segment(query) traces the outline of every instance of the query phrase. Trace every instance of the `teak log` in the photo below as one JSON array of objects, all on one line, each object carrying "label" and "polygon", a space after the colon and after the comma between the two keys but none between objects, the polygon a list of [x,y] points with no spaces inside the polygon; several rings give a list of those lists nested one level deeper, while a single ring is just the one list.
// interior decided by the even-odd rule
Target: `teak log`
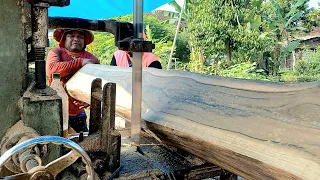
[{"label": "teak log", "polygon": [[[169,71],[150,68],[143,70],[143,94],[142,117],[148,127],[165,142],[188,151],[246,179],[303,179],[316,180],[320,179],[320,82],[290,84],[276,83],[228,78],[177,71]],[[130,117],[131,99],[131,68],[112,67],[103,65],[86,65],[67,82],[67,90],[75,99],[90,103],[90,88],[92,80],[96,78],[101,78],[104,84],[108,82],[113,82],[117,84],[116,97],[117,113]]]}]

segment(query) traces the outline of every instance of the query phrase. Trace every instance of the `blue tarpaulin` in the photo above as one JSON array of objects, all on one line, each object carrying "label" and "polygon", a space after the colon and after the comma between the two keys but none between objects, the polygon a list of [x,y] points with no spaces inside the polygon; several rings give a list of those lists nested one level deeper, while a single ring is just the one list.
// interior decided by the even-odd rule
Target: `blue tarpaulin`
[{"label": "blue tarpaulin", "polygon": [[[132,14],[133,12],[133,6],[134,0],[70,0],[70,5],[65,7],[53,7],[55,6],[49,8],[49,17],[73,17],[89,19],[103,19],[121,15]],[[143,0],[143,12],[149,12],[155,9],[160,6],[173,0]]]}]

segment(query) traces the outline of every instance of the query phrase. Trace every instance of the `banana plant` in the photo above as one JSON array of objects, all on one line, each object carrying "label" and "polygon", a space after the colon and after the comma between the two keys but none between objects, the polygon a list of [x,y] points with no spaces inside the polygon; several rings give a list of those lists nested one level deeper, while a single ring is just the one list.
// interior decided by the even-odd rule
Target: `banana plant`
[{"label": "banana plant", "polygon": [[[300,42],[299,40],[290,41],[293,33],[300,31],[307,29],[306,28],[293,24],[297,21],[303,16],[304,12],[298,9],[299,7],[305,4],[307,0],[299,0],[294,4],[292,5],[290,10],[288,13],[284,13],[284,10],[274,1],[276,0],[271,0],[272,5],[276,11],[275,17],[271,18],[267,16],[259,15],[251,15],[250,21],[246,26],[254,30],[259,30],[259,29],[263,23],[263,19],[267,24],[267,29],[262,33],[264,38],[265,37],[271,38],[275,40],[275,45],[272,52],[271,56],[273,60],[272,65],[273,63],[272,70],[273,75],[276,75],[279,69],[280,65],[280,60],[287,57],[293,51],[297,48]],[[259,9],[264,1],[261,0],[254,0],[253,5]]]},{"label": "banana plant", "polygon": [[272,5],[276,10],[276,18],[270,19],[272,18],[264,17],[268,24],[268,31],[271,36],[275,37],[276,43],[273,52],[273,75],[277,74],[280,64],[280,60],[287,57],[289,54],[297,48],[300,42],[299,40],[290,41],[290,38],[294,32],[304,30],[306,29],[292,23],[300,20],[304,12],[298,9],[298,8],[306,3],[306,0],[298,0],[291,8],[289,12],[285,14],[283,10],[275,1],[276,0],[271,0]]}]

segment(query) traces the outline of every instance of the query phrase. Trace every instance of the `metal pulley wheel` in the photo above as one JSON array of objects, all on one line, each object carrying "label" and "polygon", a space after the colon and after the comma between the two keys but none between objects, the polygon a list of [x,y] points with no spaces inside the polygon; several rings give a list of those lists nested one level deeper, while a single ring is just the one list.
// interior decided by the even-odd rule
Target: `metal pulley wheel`
[{"label": "metal pulley wheel", "polygon": [[34,167],[27,172],[4,177],[3,179],[18,180],[24,180],[28,179],[33,180],[54,180],[57,174],[74,163],[77,159],[81,157],[83,162],[86,166],[86,170],[88,175],[87,180],[94,180],[93,167],[91,161],[87,153],[76,143],[68,139],[57,136],[43,136],[30,139],[18,144],[11,148],[3,154],[0,158],[0,170],[6,162],[13,156],[17,153],[23,150],[38,144],[46,144],[51,143],[59,145],[63,145],[69,148],[72,148],[70,152],[55,160],[49,163],[45,167],[40,164],[38,166]]}]

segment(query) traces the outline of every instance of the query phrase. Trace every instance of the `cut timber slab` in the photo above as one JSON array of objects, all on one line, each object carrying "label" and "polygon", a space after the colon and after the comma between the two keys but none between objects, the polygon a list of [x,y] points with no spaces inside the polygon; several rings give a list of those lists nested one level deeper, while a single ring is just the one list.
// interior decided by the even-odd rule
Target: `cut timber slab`
[{"label": "cut timber slab", "polygon": [[[291,84],[275,83],[260,81],[244,80],[205,75],[179,71],[168,71],[149,68],[143,70],[143,94],[142,117],[146,122],[147,127],[157,134],[162,140],[175,146],[186,150],[247,179],[303,179],[316,180],[320,179],[320,82]],[[79,100],[90,103],[90,90],[92,79],[101,78],[104,85],[107,81],[117,83],[116,99],[117,113],[130,118],[131,100],[131,68],[124,68],[101,65],[86,65],[67,82],[67,89],[71,96]]]}]

